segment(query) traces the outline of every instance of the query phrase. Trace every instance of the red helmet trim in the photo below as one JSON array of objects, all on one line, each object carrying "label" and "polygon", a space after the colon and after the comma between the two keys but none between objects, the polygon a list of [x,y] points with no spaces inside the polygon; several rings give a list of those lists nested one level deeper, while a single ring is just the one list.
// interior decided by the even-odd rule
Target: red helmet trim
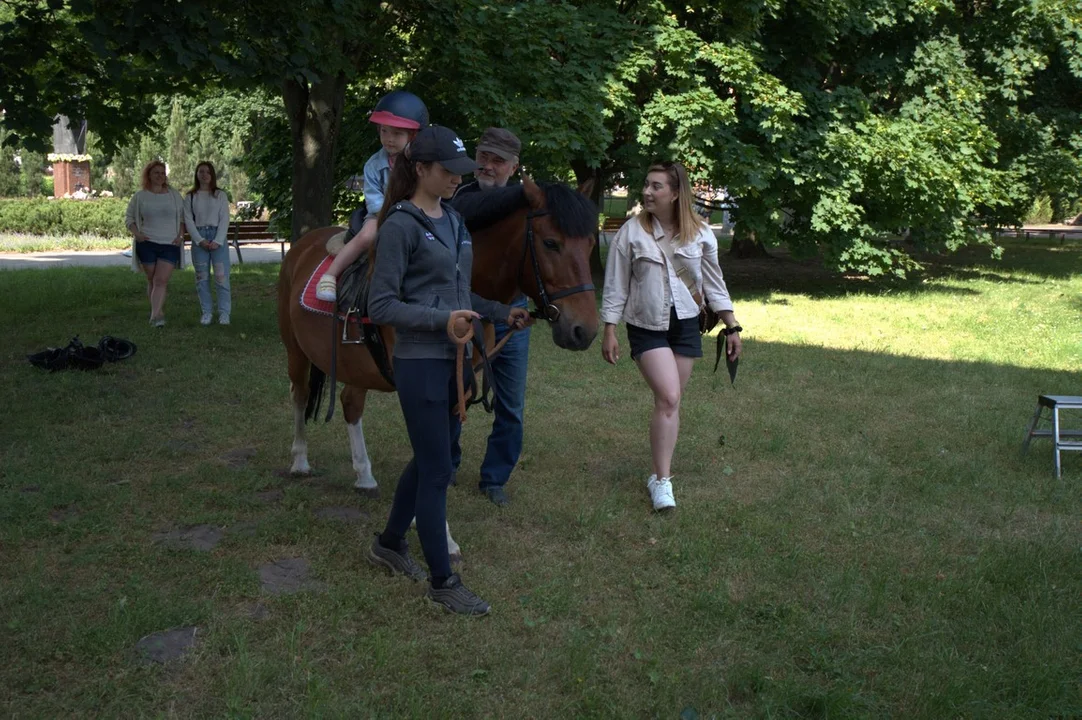
[{"label": "red helmet trim", "polygon": [[372,123],[391,126],[393,127],[414,130],[419,130],[421,125],[417,121],[401,117],[387,111],[377,111],[372,113],[369,119]]}]

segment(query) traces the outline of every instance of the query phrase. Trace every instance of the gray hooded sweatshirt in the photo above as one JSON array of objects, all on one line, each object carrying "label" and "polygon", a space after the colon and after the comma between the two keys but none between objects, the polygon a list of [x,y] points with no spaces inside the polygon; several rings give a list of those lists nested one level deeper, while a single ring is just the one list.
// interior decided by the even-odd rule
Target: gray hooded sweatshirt
[{"label": "gray hooded sweatshirt", "polygon": [[436,233],[432,221],[418,208],[406,200],[391,207],[379,229],[368,303],[368,314],[373,323],[392,326],[396,331],[395,357],[402,359],[454,359],[456,347],[447,336],[446,327],[452,310],[471,309],[492,320],[506,321],[511,309],[508,305],[484,299],[470,291],[473,255],[471,238],[459,214],[446,203],[442,203],[443,212],[448,214],[456,241],[452,247]]}]

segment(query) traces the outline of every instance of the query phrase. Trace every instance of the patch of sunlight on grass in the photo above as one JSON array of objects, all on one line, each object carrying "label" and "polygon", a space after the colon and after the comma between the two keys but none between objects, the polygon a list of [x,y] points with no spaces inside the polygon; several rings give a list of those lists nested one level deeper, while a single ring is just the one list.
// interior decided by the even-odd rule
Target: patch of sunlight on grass
[{"label": "patch of sunlight on grass", "polygon": [[[827,348],[876,352],[932,359],[978,361],[1027,367],[1066,370],[1082,370],[1082,321],[1078,312],[1062,301],[1067,297],[1082,294],[1082,280],[1043,283],[1038,286],[1002,287],[989,283],[967,284],[933,281],[922,291],[820,298],[777,292],[764,301],[738,304],[739,317],[750,339],[809,345]],[[951,289],[964,289],[970,292],[956,293]]]}]

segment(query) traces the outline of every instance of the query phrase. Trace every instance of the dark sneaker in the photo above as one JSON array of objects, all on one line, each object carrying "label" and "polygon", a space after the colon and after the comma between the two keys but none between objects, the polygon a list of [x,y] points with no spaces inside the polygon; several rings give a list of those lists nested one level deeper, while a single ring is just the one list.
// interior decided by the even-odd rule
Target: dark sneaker
[{"label": "dark sneaker", "polygon": [[423,569],[410,555],[408,551],[408,546],[404,541],[400,552],[381,546],[378,535],[374,538],[367,554],[368,561],[372,564],[387,569],[392,576],[399,574],[403,575],[416,582],[426,579],[426,574]]},{"label": "dark sneaker", "polygon": [[490,605],[462,584],[460,576],[456,573],[449,577],[441,588],[429,587],[426,593],[426,597],[433,602],[444,607],[447,611],[470,616],[485,616],[492,610]]},{"label": "dark sneaker", "polygon": [[481,492],[494,504],[500,507],[504,507],[508,506],[510,501],[508,496],[502,487],[497,486],[493,487],[482,487]]}]

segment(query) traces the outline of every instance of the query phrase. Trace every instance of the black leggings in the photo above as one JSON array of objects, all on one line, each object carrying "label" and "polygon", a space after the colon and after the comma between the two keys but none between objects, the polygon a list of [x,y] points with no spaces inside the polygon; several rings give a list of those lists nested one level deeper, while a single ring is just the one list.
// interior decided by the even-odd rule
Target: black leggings
[{"label": "black leggings", "polygon": [[454,360],[432,359],[393,359],[395,381],[411,445],[414,455],[399,478],[385,532],[387,536],[403,539],[412,520],[416,517],[418,534],[431,577],[436,580],[452,575],[446,535],[446,494],[453,472],[451,457],[451,440],[459,429],[459,419],[451,413],[457,399]]}]

